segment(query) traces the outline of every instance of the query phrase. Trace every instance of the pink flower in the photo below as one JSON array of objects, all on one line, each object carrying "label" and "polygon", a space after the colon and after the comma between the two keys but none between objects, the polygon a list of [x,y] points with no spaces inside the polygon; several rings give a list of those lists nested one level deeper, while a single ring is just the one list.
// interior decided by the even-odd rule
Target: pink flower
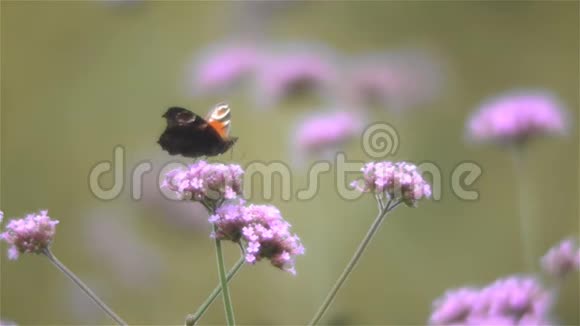
[{"label": "pink flower", "polygon": [[465,288],[449,291],[442,297],[433,301],[433,310],[429,321],[429,325],[495,325],[499,326],[516,325],[547,325],[551,323],[549,317],[553,304],[553,294],[542,286],[535,278],[513,276],[498,280],[481,289],[473,288]]},{"label": "pink flower", "polygon": [[519,323],[510,317],[502,316],[472,316],[467,319],[464,323],[458,325],[482,326],[516,326],[520,325],[539,326],[548,326],[544,324],[523,324]]},{"label": "pink flower", "polygon": [[417,167],[413,164],[405,162],[397,162],[395,163],[386,161],[384,162],[371,162],[366,164],[361,170],[363,173],[363,179],[353,182],[352,186],[362,192],[371,192],[390,201],[401,201],[410,206],[416,206],[417,202],[424,198],[429,198],[431,195],[431,187],[422,177]]},{"label": "pink flower", "polygon": [[239,242],[243,235],[243,229],[249,222],[244,214],[245,207],[243,205],[235,204],[224,204],[217,208],[215,213],[209,217],[209,222],[217,226],[217,232],[212,233],[212,237],[222,240],[230,240],[234,242]]},{"label": "pink flower", "polygon": [[280,212],[276,207],[268,205],[251,205],[247,206],[236,204],[226,204],[219,207],[214,215],[210,216],[209,222],[217,226],[218,231],[211,236],[221,240],[229,240],[245,244],[246,258],[246,263],[253,264],[263,259],[269,259],[272,265],[295,275],[294,261],[296,256],[304,254],[304,249],[299,238],[290,231],[291,225],[281,216]]},{"label": "pink flower", "polygon": [[320,113],[309,117],[300,122],[295,132],[293,143],[295,144],[297,150],[302,153],[315,153],[326,150],[338,149],[339,146],[360,135],[361,129],[361,124],[358,119],[353,113],[346,111],[335,111],[337,112]]},{"label": "pink flower", "polygon": [[551,292],[545,289],[535,278],[529,277],[519,277],[513,276],[502,279],[500,279],[489,285],[481,291],[477,309],[477,313],[483,313],[494,316],[509,316],[517,320],[525,316],[533,317],[540,320],[547,319],[553,304],[553,296]]},{"label": "pink flower", "polygon": [[4,240],[10,247],[8,251],[8,255],[10,259],[14,260],[18,258],[20,254],[27,253],[34,253],[38,254],[48,248],[54,237],[57,225],[60,221],[53,220],[47,215],[47,211],[43,210],[36,214],[29,214],[24,218],[11,220],[5,228],[5,232],[0,235],[0,239]]},{"label": "pink flower", "polygon": [[223,91],[233,86],[253,74],[256,67],[260,61],[261,55],[258,49],[248,44],[244,45],[230,45],[224,46],[211,52],[195,66],[193,73],[193,86],[199,93]]},{"label": "pink flower", "polygon": [[226,199],[234,199],[241,194],[243,170],[239,165],[233,164],[226,165],[217,163],[211,164],[204,161],[197,161],[186,169],[176,169],[169,172],[166,176],[162,186],[176,193],[182,199],[189,199],[204,203],[217,203]]},{"label": "pink flower", "polygon": [[565,239],[557,245],[549,250],[543,258],[542,256],[541,262],[542,268],[546,274],[550,275],[557,278],[563,278],[571,272],[580,270],[580,250],[575,240],[571,239]]},{"label": "pink flower", "polygon": [[337,77],[337,73],[334,68],[325,57],[320,54],[310,51],[298,51],[276,55],[272,55],[261,64],[256,77],[256,95],[263,106],[267,107],[273,105],[290,97],[312,92],[320,94],[325,93],[328,89],[335,81]]},{"label": "pink flower", "polygon": [[479,293],[479,289],[465,288],[461,288],[456,290],[452,290],[445,293],[443,297],[436,299],[433,303],[434,310],[430,318],[429,323],[431,325],[457,325],[465,323],[467,317],[471,314],[473,307],[478,299]]},{"label": "pink flower", "polygon": [[539,92],[515,92],[492,99],[486,102],[470,117],[467,127],[470,138],[476,141],[483,142],[510,143],[521,144],[534,136],[545,135],[560,135],[566,131],[566,118],[563,110],[556,98],[547,93]]},{"label": "pink flower", "polygon": [[380,105],[392,110],[400,110],[420,105],[435,98],[440,91],[443,78],[440,65],[425,53],[414,51],[407,51],[399,53],[389,53],[367,57],[357,58],[356,64],[351,67],[345,83],[347,93],[358,105]]}]

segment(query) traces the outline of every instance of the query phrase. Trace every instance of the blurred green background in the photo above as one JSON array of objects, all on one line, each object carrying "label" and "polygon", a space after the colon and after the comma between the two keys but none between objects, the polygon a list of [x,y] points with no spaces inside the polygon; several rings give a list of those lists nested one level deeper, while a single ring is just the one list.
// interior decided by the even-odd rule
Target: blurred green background
[{"label": "blurred green background", "polygon": [[[575,2],[452,2],[347,1],[295,3],[271,13],[262,8],[263,20],[253,19],[254,26],[239,26],[253,17],[244,15],[270,3],[208,2],[143,2],[137,3],[1,1],[1,208],[9,219],[46,207],[51,217],[61,220],[53,247],[55,254],[131,324],[182,324],[186,314],[194,311],[216,284],[215,258],[206,218],[194,205],[131,199],[131,170],[139,161],[152,160],[157,166],[172,159],[155,144],[164,124],[160,116],[169,105],[182,105],[202,114],[218,100],[226,100],[233,109],[233,134],[240,137],[234,151],[218,159],[246,164],[253,161],[289,161],[288,142],[294,120],[317,102],[293,103],[262,112],[252,109],[252,102],[243,90],[226,98],[192,97],[184,89],[187,67],[195,55],[213,43],[252,31],[260,40],[321,42],[346,56],[419,45],[436,51],[445,60],[446,83],[437,99],[411,111],[397,114],[379,109],[371,112],[372,120],[385,120],[398,128],[400,148],[393,160],[432,161],[440,167],[443,175],[442,200],[421,203],[417,209],[399,208],[386,222],[326,316],[325,323],[400,325],[423,325],[429,317],[431,302],[447,289],[471,284],[480,286],[507,275],[525,272],[519,243],[517,190],[509,154],[496,148],[468,146],[464,140],[464,121],[484,98],[515,88],[545,88],[556,93],[569,110],[573,126],[567,138],[538,140],[528,148],[525,173],[536,258],[565,236],[578,235],[578,211],[579,4]],[[308,322],[349,259],[375,215],[375,205],[370,196],[347,202],[337,195],[333,174],[324,174],[318,195],[310,201],[283,201],[277,192],[272,203],[279,207],[307,248],[306,255],[298,258],[296,278],[265,263],[245,267],[232,283],[232,295],[239,324],[303,324]],[[111,323],[45,259],[28,255],[9,262],[2,244],[0,317],[22,325]],[[125,186],[121,195],[112,201],[99,200],[89,192],[88,173],[96,163],[112,159],[113,148],[119,144],[126,150]],[[478,201],[462,201],[452,193],[450,184],[452,169],[462,161],[477,161],[484,173],[473,187],[481,193]],[[561,324],[578,325],[578,279],[565,282],[556,311]],[[201,324],[224,323],[221,301],[216,301]],[[349,160],[369,160],[354,143],[346,150]],[[304,185],[308,172],[296,169],[293,174],[296,185]],[[154,173],[147,176],[145,193],[156,193]],[[238,258],[235,246],[226,245],[230,265]],[[112,175],[103,177],[103,186],[111,185]]]}]

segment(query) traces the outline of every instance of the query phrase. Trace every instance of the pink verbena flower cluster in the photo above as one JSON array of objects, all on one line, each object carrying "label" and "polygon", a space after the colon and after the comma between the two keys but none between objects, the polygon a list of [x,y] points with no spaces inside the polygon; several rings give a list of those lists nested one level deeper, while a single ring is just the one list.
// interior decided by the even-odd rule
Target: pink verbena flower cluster
[{"label": "pink verbena flower cluster", "polygon": [[443,84],[443,75],[440,65],[433,56],[426,52],[409,49],[377,54],[365,55],[354,59],[345,79],[347,94],[352,98],[354,102],[362,106],[379,105],[391,110],[398,111],[418,106],[435,98],[440,91]]},{"label": "pink verbena flower cluster", "polygon": [[53,220],[47,215],[47,211],[43,210],[36,214],[29,214],[24,218],[11,220],[6,226],[4,232],[0,234],[0,239],[10,245],[8,252],[9,259],[16,260],[20,254],[29,253],[34,253],[38,254],[48,247],[52,241],[56,231],[56,226],[60,221]]},{"label": "pink verbena flower cluster", "polygon": [[372,192],[378,196],[383,197],[389,201],[400,201],[411,207],[416,206],[417,202],[423,198],[429,198],[431,195],[431,187],[422,177],[417,167],[413,164],[405,162],[394,162],[385,161],[383,162],[371,162],[366,164],[361,170],[363,173],[363,179],[352,182],[352,186],[362,192]]},{"label": "pink verbena flower cluster", "polygon": [[468,122],[468,133],[471,139],[482,142],[513,143],[522,143],[534,136],[541,135],[552,135],[563,134],[566,129],[566,119],[563,109],[553,96],[540,92],[524,92],[509,94],[495,98],[483,104],[477,112],[472,115]]},{"label": "pink verbena flower cluster", "polygon": [[262,99],[266,100],[265,105],[271,105],[279,102],[285,99],[305,92],[314,91],[326,91],[336,78],[337,73],[334,68],[323,55],[315,52],[305,52],[297,51],[279,55],[271,55],[258,70],[256,79],[257,89]]},{"label": "pink verbena flower cluster", "polygon": [[250,44],[228,44],[214,50],[196,65],[193,72],[194,87],[199,93],[216,92],[225,90],[240,82],[244,79],[252,76],[262,56],[258,49]]},{"label": "pink verbena flower cluster", "polygon": [[166,174],[162,187],[170,190],[176,193],[180,199],[184,199],[196,201],[204,203],[218,203],[226,199],[234,199],[242,193],[242,182],[243,170],[239,165],[233,164],[210,164],[204,161],[197,161],[185,169],[175,169]]},{"label": "pink verbena flower cluster", "polygon": [[563,278],[572,272],[580,270],[580,249],[577,243],[574,239],[565,239],[557,245],[552,248],[542,257],[541,262],[542,269],[547,274],[556,278]]},{"label": "pink verbena flower cluster", "polygon": [[217,226],[217,232],[212,235],[216,238],[244,244],[246,253],[246,263],[253,264],[263,259],[269,259],[272,265],[296,275],[294,264],[295,256],[304,254],[304,248],[298,236],[290,232],[291,225],[281,216],[280,212],[276,207],[268,205],[247,205],[241,204],[225,204],[218,208],[215,214],[210,216],[209,222]]},{"label": "pink verbena flower cluster", "polygon": [[283,219],[278,209],[273,206],[265,205],[246,205],[245,201],[241,198],[243,169],[238,165],[210,164],[204,161],[197,161],[186,169],[179,169],[173,170],[168,173],[162,186],[178,194],[179,198],[192,200],[204,204],[210,214],[209,222],[217,226],[211,236],[219,240],[230,240],[244,246],[245,258],[248,263],[253,264],[265,258],[270,260],[272,265],[295,274],[294,261],[296,256],[304,253],[304,249],[298,237],[290,232],[290,224]]},{"label": "pink verbena flower cluster", "polygon": [[429,320],[429,325],[492,325],[497,326],[520,325],[534,326],[551,324],[549,316],[553,303],[553,294],[542,286],[535,278],[513,276],[498,280],[483,288],[462,288],[449,291],[434,301],[432,313]]},{"label": "pink verbena flower cluster", "polygon": [[361,130],[361,125],[355,122],[358,118],[353,113],[346,111],[335,111],[337,112],[321,113],[310,116],[299,124],[296,130],[294,139],[297,149],[303,152],[315,152],[329,148],[336,147],[359,135]]},{"label": "pink verbena flower cluster", "polygon": [[363,108],[376,104],[395,110],[399,110],[420,105],[435,98],[440,92],[445,81],[442,64],[437,56],[424,49],[401,49],[378,53],[369,53],[353,57],[346,56],[322,44],[278,43],[269,43],[261,44],[247,40],[245,41],[213,45],[194,61],[188,77],[195,95],[230,91],[235,89],[246,81],[252,87],[257,107],[269,108],[286,100],[306,93],[325,98],[335,97],[340,98],[342,103],[347,102]]}]

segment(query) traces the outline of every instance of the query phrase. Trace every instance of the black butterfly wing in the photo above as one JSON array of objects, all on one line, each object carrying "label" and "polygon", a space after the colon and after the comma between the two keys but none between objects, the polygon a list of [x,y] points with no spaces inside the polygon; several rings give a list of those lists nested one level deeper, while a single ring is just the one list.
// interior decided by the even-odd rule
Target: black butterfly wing
[{"label": "black butterfly wing", "polygon": [[201,156],[214,156],[225,152],[227,149],[222,150],[224,142],[218,133],[201,117],[195,116],[192,122],[184,123],[168,123],[167,127],[160,137],[158,141],[163,150],[167,151],[171,155],[180,155],[187,157],[195,158]]}]

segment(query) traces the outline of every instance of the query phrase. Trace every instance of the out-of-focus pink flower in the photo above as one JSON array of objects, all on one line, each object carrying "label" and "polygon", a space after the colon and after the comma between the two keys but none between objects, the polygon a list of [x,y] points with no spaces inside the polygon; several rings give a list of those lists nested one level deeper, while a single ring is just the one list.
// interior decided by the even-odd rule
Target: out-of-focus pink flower
[{"label": "out-of-focus pink flower", "polygon": [[442,69],[435,59],[422,52],[412,51],[406,51],[399,53],[395,52],[365,57],[354,58],[355,63],[350,68],[346,78],[342,84],[346,89],[346,93],[357,105],[378,105],[394,111],[410,108],[432,100],[439,94],[442,87],[443,79]]},{"label": "out-of-focus pink flower", "polygon": [[193,87],[198,93],[209,92],[218,92],[226,90],[252,75],[255,71],[257,65],[261,60],[262,56],[257,48],[249,44],[244,45],[233,45],[223,46],[210,52],[193,67]]},{"label": "out-of-focus pink flower", "polygon": [[580,249],[579,249],[576,241],[572,239],[565,239],[557,245],[550,249],[541,260],[541,266],[545,273],[556,278],[563,278],[573,271],[578,271],[580,268]]},{"label": "out-of-focus pink flower", "polygon": [[276,267],[294,274],[296,273],[294,265],[296,256],[304,254],[304,248],[299,238],[290,231],[291,225],[281,216],[280,212],[276,207],[268,205],[251,205],[247,206],[236,204],[225,204],[217,209],[215,214],[209,217],[209,222],[217,226],[218,230],[212,236],[221,240],[229,240],[245,244],[246,258],[246,263],[253,264],[265,258],[270,260],[271,264]]},{"label": "out-of-focus pink flower", "polygon": [[461,289],[451,290],[447,292],[440,298],[436,299],[433,303],[434,310],[431,315],[429,323],[432,325],[458,325],[464,323],[466,319],[470,314],[479,297],[479,290],[474,288],[459,288]]},{"label": "out-of-focus pink flower", "polygon": [[500,326],[507,325],[547,325],[551,324],[549,316],[553,305],[553,294],[542,286],[535,278],[513,276],[498,280],[481,289],[471,288],[466,288],[449,291],[442,297],[433,302],[433,310],[429,321],[429,325],[495,325]]},{"label": "out-of-focus pink flower", "polygon": [[500,96],[487,101],[470,117],[467,125],[469,137],[475,141],[482,142],[511,143],[520,144],[534,136],[545,135],[560,135],[566,132],[566,118],[563,110],[555,97],[545,92],[533,92],[515,92]]},{"label": "out-of-focus pink flower", "polygon": [[338,77],[335,67],[330,63],[330,59],[319,53],[311,51],[297,51],[291,52],[272,54],[260,64],[256,78],[256,96],[260,105],[268,107],[277,103],[289,97],[312,92],[319,94],[325,94]]},{"label": "out-of-focus pink flower", "polygon": [[294,134],[293,143],[297,150],[306,153],[314,153],[330,149],[336,149],[353,138],[359,136],[361,132],[361,125],[360,120],[352,113],[348,111],[334,111],[336,112],[320,113],[308,117],[299,123]]},{"label": "out-of-focus pink flower", "polygon": [[546,320],[553,303],[553,294],[542,286],[537,279],[530,277],[517,277],[513,276],[498,280],[484,288],[480,295],[480,300],[476,311],[479,313],[486,313],[489,315],[509,316],[516,319],[520,319],[524,316],[529,316],[534,317],[539,320]]},{"label": "out-of-focus pink flower", "polygon": [[12,220],[6,225],[5,230],[0,236],[0,238],[10,245],[8,252],[9,258],[13,260],[18,258],[20,254],[27,253],[34,253],[38,254],[49,247],[55,235],[56,226],[60,221],[53,220],[47,215],[47,211],[43,210],[36,214],[28,214],[25,218]]},{"label": "out-of-focus pink flower", "polygon": [[166,188],[174,192],[182,199],[191,200],[205,203],[210,202],[217,203],[226,199],[234,199],[241,194],[243,169],[239,165],[233,164],[228,165],[217,163],[211,164],[200,160],[191,165],[186,169],[176,169],[168,172],[162,185],[163,188]]},{"label": "out-of-focus pink flower", "polygon": [[516,326],[520,325],[539,326],[549,326],[544,324],[522,324],[514,320],[513,318],[504,316],[474,316],[467,319],[464,323],[456,324],[457,325],[482,326]]},{"label": "out-of-focus pink flower", "polygon": [[372,192],[377,195],[384,197],[387,201],[403,201],[406,205],[414,207],[418,201],[424,198],[429,198],[431,195],[431,187],[423,178],[415,165],[407,162],[397,162],[395,163],[386,161],[384,162],[371,162],[366,164],[361,170],[363,173],[363,180],[353,181],[352,186],[362,192]]}]

